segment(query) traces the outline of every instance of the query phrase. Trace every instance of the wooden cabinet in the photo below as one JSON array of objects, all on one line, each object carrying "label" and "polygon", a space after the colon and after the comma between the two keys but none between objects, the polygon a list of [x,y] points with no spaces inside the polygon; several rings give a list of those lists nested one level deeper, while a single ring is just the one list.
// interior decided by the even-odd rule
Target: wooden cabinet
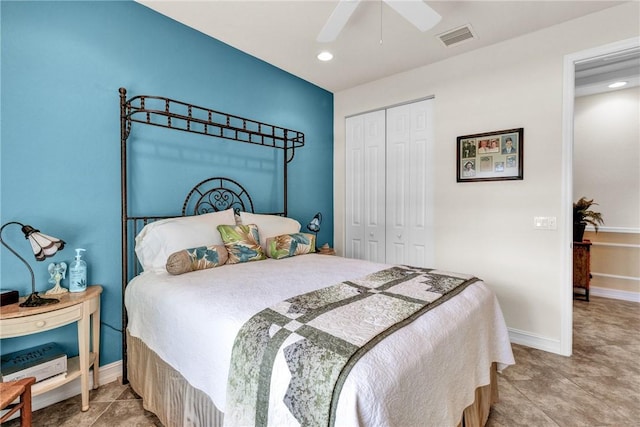
[{"label": "wooden cabinet", "polygon": [[82,405],[82,411],[87,411],[89,407],[89,371],[93,365],[93,388],[97,389],[99,385],[98,365],[99,360],[100,320],[100,295],[103,287],[96,285],[87,287],[86,291],[77,293],[70,292],[54,296],[61,301],[55,304],[35,307],[20,307],[19,303],[3,306],[0,311],[0,339],[23,336],[54,329],[72,323],[77,323],[78,333],[79,356],[69,359],[67,365],[67,374],[65,378],[53,378],[42,381],[33,385],[31,395],[36,396],[63,385],[79,377],[81,381]]},{"label": "wooden cabinet", "polygon": [[591,276],[590,269],[590,248],[592,243],[587,240],[580,242],[573,242],[573,279],[574,297],[581,297],[589,301],[589,289]]}]

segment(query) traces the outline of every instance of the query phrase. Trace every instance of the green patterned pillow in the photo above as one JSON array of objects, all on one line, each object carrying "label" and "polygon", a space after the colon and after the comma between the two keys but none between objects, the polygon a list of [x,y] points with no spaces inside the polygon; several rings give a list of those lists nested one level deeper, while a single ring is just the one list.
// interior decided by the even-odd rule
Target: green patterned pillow
[{"label": "green patterned pillow", "polygon": [[254,224],[246,225],[219,225],[217,228],[228,252],[228,264],[240,263],[266,259],[265,255],[259,243],[259,238],[258,227]]},{"label": "green patterned pillow", "polygon": [[308,233],[295,233],[293,234],[287,234],[268,238],[266,242],[266,247],[267,255],[271,258],[278,259],[315,252],[315,235]]},{"label": "green patterned pillow", "polygon": [[212,245],[210,246],[204,246],[182,250],[174,253],[169,256],[166,263],[166,269],[170,274],[177,275],[194,271],[217,267],[226,263],[228,256],[226,247],[222,245]]}]

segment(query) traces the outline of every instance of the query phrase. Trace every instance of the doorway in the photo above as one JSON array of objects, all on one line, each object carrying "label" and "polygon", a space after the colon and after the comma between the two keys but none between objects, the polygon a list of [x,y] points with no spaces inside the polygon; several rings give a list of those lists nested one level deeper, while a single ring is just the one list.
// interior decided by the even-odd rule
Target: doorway
[{"label": "doorway", "polygon": [[574,117],[575,109],[576,83],[576,71],[577,65],[584,64],[590,61],[640,48],[640,40],[634,38],[571,54],[565,57],[564,63],[563,98],[563,145],[562,149],[563,161],[562,188],[564,223],[562,227],[562,255],[564,268],[563,275],[562,311],[561,320],[561,354],[568,356],[572,355],[573,339],[573,310],[572,247],[573,243],[572,232],[573,228],[572,219],[572,210],[574,197],[573,190]]}]

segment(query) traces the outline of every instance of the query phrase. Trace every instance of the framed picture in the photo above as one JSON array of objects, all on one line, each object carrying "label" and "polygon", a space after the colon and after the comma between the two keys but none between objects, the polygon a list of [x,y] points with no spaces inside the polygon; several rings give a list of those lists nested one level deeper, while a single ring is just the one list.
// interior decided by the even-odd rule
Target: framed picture
[{"label": "framed picture", "polygon": [[511,129],[457,137],[457,154],[456,158],[457,182],[499,181],[504,180],[523,180],[523,128]]}]

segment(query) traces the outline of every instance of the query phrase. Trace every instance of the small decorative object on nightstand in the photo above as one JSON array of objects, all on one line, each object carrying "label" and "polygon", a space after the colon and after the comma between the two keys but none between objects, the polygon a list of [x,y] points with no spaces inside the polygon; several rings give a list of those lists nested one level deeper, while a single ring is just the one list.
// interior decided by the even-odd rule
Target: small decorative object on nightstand
[{"label": "small decorative object on nightstand", "polygon": [[329,247],[329,244],[327,243],[326,242],[323,246],[318,249],[318,253],[326,255],[335,255],[335,251],[333,248]]},{"label": "small decorative object on nightstand", "polygon": [[32,388],[32,395],[36,396],[80,378],[81,390],[82,411],[87,411],[89,407],[89,375],[90,369],[93,365],[93,388],[97,389],[99,385],[99,373],[98,366],[99,362],[100,326],[100,295],[102,291],[102,287],[98,285],[88,286],[85,292],[79,293],[68,292],[60,295],[58,304],[28,307],[19,303],[3,306],[0,310],[0,339],[19,337],[46,331],[77,322],[79,356],[68,359],[67,364],[67,373],[65,377],[53,377],[34,384]]},{"label": "small decorative object on nightstand", "polygon": [[57,263],[50,263],[48,267],[48,271],[50,275],[49,283],[53,283],[55,286],[47,291],[46,291],[45,295],[51,295],[60,294],[68,292],[68,289],[62,287],[60,283],[62,279],[64,279],[66,275],[67,265],[65,262]]}]

